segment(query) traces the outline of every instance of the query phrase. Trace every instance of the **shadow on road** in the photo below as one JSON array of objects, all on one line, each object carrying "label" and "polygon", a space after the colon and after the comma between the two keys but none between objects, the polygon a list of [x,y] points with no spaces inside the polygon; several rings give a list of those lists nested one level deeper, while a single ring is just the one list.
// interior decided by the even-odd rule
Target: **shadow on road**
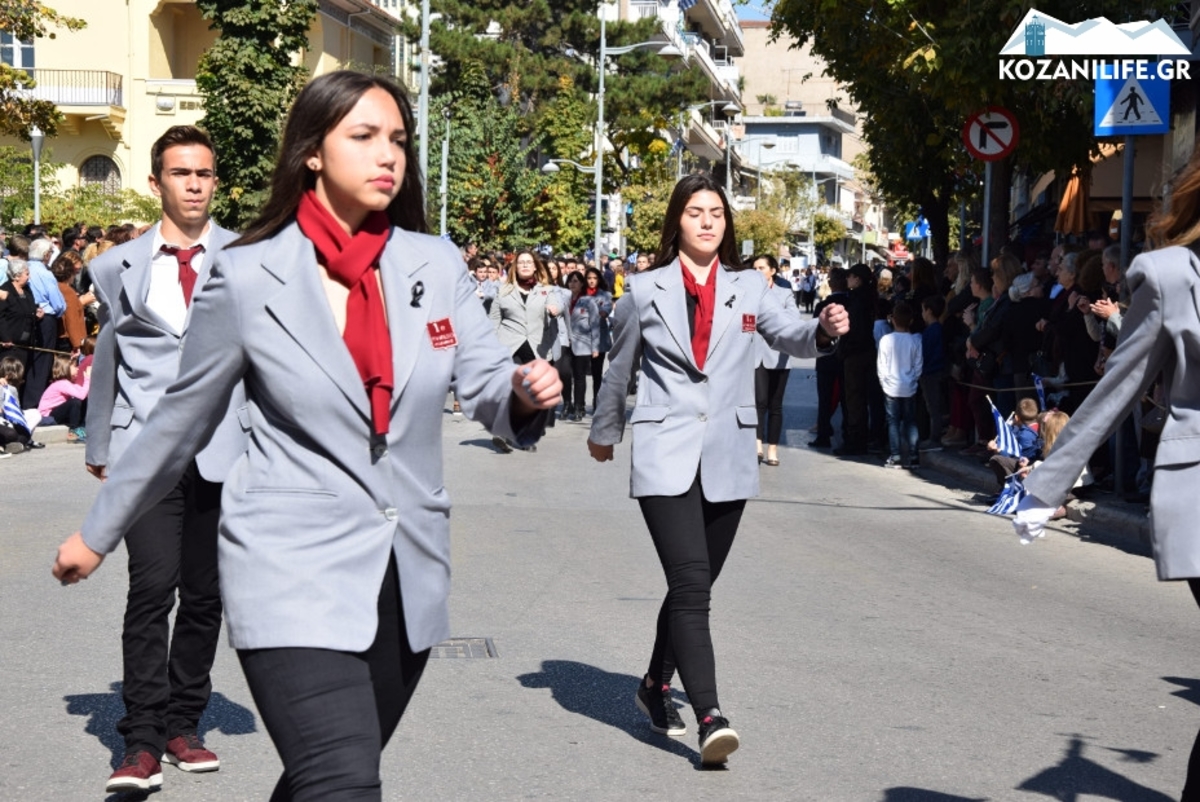
[{"label": "shadow on road", "polygon": [[885,790],[882,802],[987,802],[987,798],[966,797],[911,787],[893,787]]},{"label": "shadow on road", "polygon": [[[1059,763],[1040,772],[1017,786],[1016,790],[1041,794],[1062,802],[1077,802],[1083,795],[1090,799],[1111,799],[1120,802],[1173,802],[1172,798],[1158,791],[1141,785],[1083,756],[1085,744],[1082,736],[1072,735]],[[1159,758],[1157,754],[1139,750],[1108,748],[1122,754],[1124,762],[1150,763]]]},{"label": "shadow on road", "polygon": [[[67,704],[66,712],[71,715],[89,717],[84,731],[97,738],[111,753],[110,764],[113,769],[118,766],[124,754],[124,739],[117,731],[117,723],[126,712],[122,699],[122,682],[112,682],[110,693],[69,695],[62,698]],[[226,735],[242,735],[256,732],[256,718],[253,711],[229,699],[219,692],[213,692],[210,698],[208,706],[198,726],[198,732],[202,738],[210,731],[216,730]]]},{"label": "shadow on road", "polygon": [[[648,727],[645,716],[636,708],[633,699],[640,678],[625,674],[608,672],[593,666],[569,660],[548,660],[542,662],[540,672],[521,675],[517,678],[523,687],[531,689],[549,689],[554,700],[567,711],[581,715],[615,728],[642,742],[676,755],[688,758],[699,765],[699,753],[677,739],[654,733]],[[692,726],[686,737],[692,737],[694,730]]]},{"label": "shadow on road", "polygon": [[1162,677],[1162,679],[1170,683],[1181,686],[1179,690],[1175,691],[1171,694],[1194,704],[1200,705],[1200,679],[1176,677]]}]

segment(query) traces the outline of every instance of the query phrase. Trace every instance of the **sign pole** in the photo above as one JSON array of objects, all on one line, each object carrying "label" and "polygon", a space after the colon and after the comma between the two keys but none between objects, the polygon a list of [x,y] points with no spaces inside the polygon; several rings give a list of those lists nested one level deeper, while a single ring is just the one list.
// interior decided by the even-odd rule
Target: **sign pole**
[{"label": "sign pole", "polygon": [[[1135,136],[1127,134],[1124,139],[1122,204],[1122,213],[1120,246],[1121,252],[1120,257],[1122,268],[1127,269],[1131,260],[1133,221],[1133,191],[1136,148]],[[1123,445],[1123,426],[1116,432],[1114,455],[1114,492],[1119,495],[1123,495],[1125,491],[1123,478],[1125,457]]]},{"label": "sign pole", "polygon": [[983,233],[981,266],[986,270],[989,264],[991,209],[991,193],[993,166],[993,161],[987,161],[985,165],[984,201],[983,218]]}]

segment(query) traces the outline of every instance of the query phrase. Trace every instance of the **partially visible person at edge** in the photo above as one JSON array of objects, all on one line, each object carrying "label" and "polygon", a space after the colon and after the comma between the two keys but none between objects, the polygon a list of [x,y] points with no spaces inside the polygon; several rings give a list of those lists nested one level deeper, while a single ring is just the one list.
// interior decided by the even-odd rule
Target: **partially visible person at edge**
[{"label": "partially visible person at edge", "polygon": [[[125,743],[125,757],[105,785],[108,792],[147,790],[162,784],[161,759],[193,772],[219,770],[219,758],[201,742],[198,726],[211,694],[211,672],[223,619],[216,556],[222,484],[232,464],[246,448],[247,437],[237,417],[243,394],[240,385],[217,401],[220,427],[196,442],[175,481],[115,533],[105,552],[123,538],[128,556],[129,586],[122,635],[124,717],[116,725]],[[92,370],[86,417],[88,471],[101,480],[119,464],[131,465],[145,456],[131,445],[179,372],[180,345],[189,331],[191,308],[209,277],[215,254],[237,235],[210,222],[208,211],[216,186],[216,155],[208,135],[191,125],[169,128],[151,147],[150,189],[162,202],[162,218],[151,234],[108,250],[89,264],[101,324]],[[178,593],[173,629],[168,621]]]},{"label": "partially visible person at edge", "polygon": [[[504,285],[499,289],[488,313],[500,340],[510,350],[514,363],[521,365],[540,359],[553,361],[557,347],[559,321],[563,313],[559,295],[550,283],[548,274],[540,258],[532,250],[522,250],[517,253]],[[494,446],[503,453],[509,453],[515,448],[511,442],[498,435],[493,438]],[[535,452],[536,447],[531,444],[520,448]]]},{"label": "partially visible person at edge", "polygon": [[[788,356],[770,347],[762,336],[755,333],[755,399],[758,419],[756,444],[759,462],[774,468],[780,465],[778,447],[782,435],[783,413],[783,401],[790,373]],[[753,258],[752,265],[764,278],[772,294],[777,296],[786,312],[799,318],[799,311],[792,291],[773,281],[779,272],[777,260],[768,253]]]},{"label": "partially visible person at edge", "polygon": [[231,391],[245,377],[247,407],[242,418],[255,434],[226,481],[221,506],[220,565],[230,643],[236,648],[252,697],[284,765],[272,800],[381,800],[380,753],[398,724],[422,673],[432,645],[449,636],[449,505],[442,474],[442,422],[445,397],[453,382],[465,414],[523,445],[536,440],[559,396],[557,373],[542,359],[517,367],[494,333],[454,246],[426,234],[423,194],[412,140],[413,116],[405,91],[386,79],[342,70],[317,77],[300,92],[288,117],[268,199],[258,220],[215,260],[208,283],[196,298],[177,378],[130,449],[140,458],[116,462],[82,528],[61,545],[53,574],[67,584],[88,577],[142,513],[172,488],[224,414]]},{"label": "partially visible person at edge", "polygon": [[646,675],[636,690],[635,703],[648,715],[653,732],[682,736],[687,730],[670,696],[670,683],[677,666],[697,720],[701,765],[721,765],[739,745],[739,737],[720,708],[709,620],[711,589],[730,550],[747,499],[758,493],[759,483],[755,462],[754,348],[756,331],[778,351],[807,358],[829,350],[850,325],[844,308],[832,304],[815,322],[790,315],[759,273],[740,269],[732,211],[720,185],[705,173],[680,179],[669,200],[656,261],[650,270],[628,277],[618,317],[612,363],[602,388],[587,446],[593,459],[603,462],[613,459],[614,445],[622,440],[625,426],[626,391],[631,373],[641,374],[632,416],[631,495],[638,500],[668,582],[668,591],[658,615],[655,640]]},{"label": "partially visible person at edge", "polygon": [[[1151,502],[1151,540],[1159,580],[1186,580],[1194,598],[1200,603],[1200,532],[1194,523],[1200,515],[1200,500],[1195,491],[1200,472],[1200,279],[1200,149],[1173,184],[1169,205],[1155,213],[1148,225],[1149,239],[1156,249],[1135,258],[1126,276],[1131,297],[1117,344],[1093,393],[1081,404],[1055,442],[1052,453],[1024,480],[1028,495],[1020,502],[1014,525],[1023,545],[1043,536],[1045,526],[1077,480],[1090,457],[1121,424],[1159,373],[1163,372],[1167,412],[1156,455]],[[1200,801],[1200,735],[1196,736],[1190,758],[1181,802]]]}]

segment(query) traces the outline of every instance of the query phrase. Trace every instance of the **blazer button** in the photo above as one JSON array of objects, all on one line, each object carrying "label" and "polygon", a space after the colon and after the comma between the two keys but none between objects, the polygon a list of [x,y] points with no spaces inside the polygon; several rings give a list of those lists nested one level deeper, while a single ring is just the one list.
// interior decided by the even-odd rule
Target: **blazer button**
[{"label": "blazer button", "polygon": [[707,415],[705,414],[699,414],[698,416],[698,420],[702,422],[706,422],[707,420]]},{"label": "blazer button", "polygon": [[389,453],[387,447],[383,445],[378,445],[373,447],[372,448],[372,454],[377,460],[381,460],[387,457]]},{"label": "blazer button", "polygon": [[389,521],[394,521],[398,518],[397,509],[393,507],[389,507],[383,511],[385,518]]}]

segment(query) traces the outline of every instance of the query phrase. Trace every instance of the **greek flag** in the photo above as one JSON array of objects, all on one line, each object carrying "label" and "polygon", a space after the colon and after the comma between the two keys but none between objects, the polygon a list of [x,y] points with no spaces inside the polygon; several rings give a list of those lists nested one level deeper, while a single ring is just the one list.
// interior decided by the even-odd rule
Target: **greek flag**
[{"label": "greek flag", "polygon": [[993,506],[987,510],[987,514],[1001,516],[1014,515],[1020,502],[1027,494],[1023,486],[1023,482],[1015,473],[1008,477],[1002,490]]},{"label": "greek flag", "polygon": [[3,417],[15,426],[22,428],[27,433],[31,432],[17,397],[15,390],[9,386],[5,386],[0,389],[3,394]]},{"label": "greek flag", "polygon": [[698,0],[678,0],[678,7],[680,12],[684,12],[696,5]]},{"label": "greek flag", "polygon": [[1039,409],[1044,411],[1046,408],[1046,397],[1042,377],[1036,374],[1030,374],[1037,393],[1039,404]]},{"label": "greek flag", "polygon": [[669,158],[675,158],[685,149],[686,145],[682,138],[680,138],[675,140],[669,153]]},{"label": "greek flag", "polygon": [[1016,458],[1020,458],[1020,448],[1016,433],[1010,424],[1003,420],[1000,414],[988,396],[988,400],[995,423],[996,433],[996,441],[999,454]]}]

